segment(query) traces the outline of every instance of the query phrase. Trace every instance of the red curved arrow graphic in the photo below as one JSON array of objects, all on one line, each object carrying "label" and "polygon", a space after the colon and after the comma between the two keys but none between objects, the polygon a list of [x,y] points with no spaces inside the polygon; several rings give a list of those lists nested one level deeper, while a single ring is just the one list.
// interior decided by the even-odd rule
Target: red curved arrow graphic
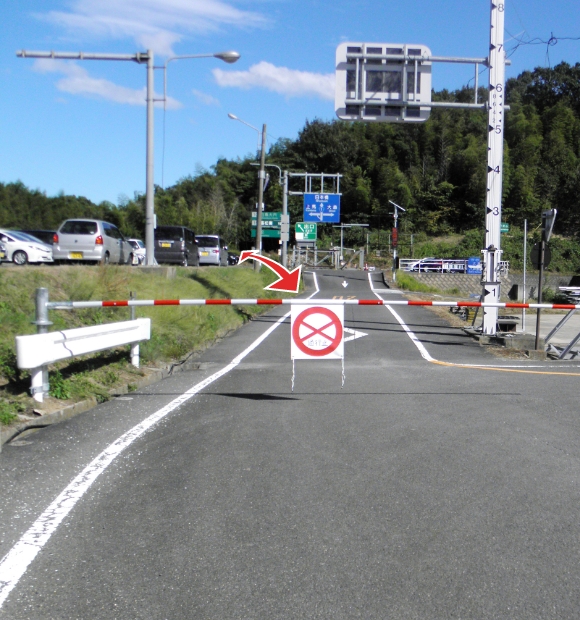
[{"label": "red curved arrow graphic", "polygon": [[301,265],[292,271],[287,270],[283,265],[267,257],[263,256],[256,250],[242,251],[239,262],[240,263],[248,259],[258,260],[275,272],[279,279],[264,289],[270,290],[281,291],[287,292],[297,293],[299,289],[300,278],[301,274]]}]

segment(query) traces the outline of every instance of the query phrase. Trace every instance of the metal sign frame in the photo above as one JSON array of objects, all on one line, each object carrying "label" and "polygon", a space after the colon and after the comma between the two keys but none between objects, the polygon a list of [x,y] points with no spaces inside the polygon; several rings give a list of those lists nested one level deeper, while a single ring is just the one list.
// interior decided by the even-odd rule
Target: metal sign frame
[{"label": "metal sign frame", "polygon": [[417,45],[386,43],[345,42],[338,46],[336,52],[336,70],[335,113],[342,120],[366,120],[374,122],[423,122],[429,118],[431,98],[431,63],[428,59],[431,55],[430,49],[424,45]]}]

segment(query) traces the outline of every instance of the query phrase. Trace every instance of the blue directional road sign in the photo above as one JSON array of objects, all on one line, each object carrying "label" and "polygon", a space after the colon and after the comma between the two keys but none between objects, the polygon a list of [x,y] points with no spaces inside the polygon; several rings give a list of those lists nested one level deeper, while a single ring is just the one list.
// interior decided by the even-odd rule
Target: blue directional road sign
[{"label": "blue directional road sign", "polygon": [[335,223],[340,223],[340,194],[332,194],[324,193],[314,194],[306,193],[304,196],[304,222]]}]

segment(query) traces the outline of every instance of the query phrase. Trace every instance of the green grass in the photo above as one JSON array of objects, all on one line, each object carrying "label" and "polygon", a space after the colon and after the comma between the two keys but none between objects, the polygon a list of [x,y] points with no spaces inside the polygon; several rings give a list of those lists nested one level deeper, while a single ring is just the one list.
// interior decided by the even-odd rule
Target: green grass
[{"label": "green grass", "polygon": [[[16,412],[33,408],[33,400],[28,396],[29,374],[16,368],[15,335],[36,334],[34,301],[36,287],[48,288],[50,301],[65,300],[125,300],[133,290],[140,299],[277,298],[291,296],[263,290],[277,278],[269,269],[262,269],[259,273],[246,266],[222,268],[177,268],[176,278],[170,279],[129,267],[72,265],[57,267],[50,266],[0,269],[0,322],[3,328],[0,334],[0,424],[8,424],[15,420]],[[269,310],[267,306],[165,306],[136,308],[136,318],[149,317],[153,323],[151,340],[141,343],[140,349],[142,364],[148,366],[180,361],[193,352],[201,350],[257,315]],[[56,364],[50,367],[51,396],[56,399],[76,401],[92,396],[101,401],[110,398],[110,390],[121,384],[120,375],[140,374],[128,362],[128,345],[121,350],[109,351]],[[49,311],[49,318],[53,323],[49,331],[127,320],[131,317],[129,308]]]},{"label": "green grass", "polygon": [[417,292],[434,293],[439,292],[437,288],[429,286],[418,281],[407,273],[398,269],[396,277],[396,287],[412,292]]}]

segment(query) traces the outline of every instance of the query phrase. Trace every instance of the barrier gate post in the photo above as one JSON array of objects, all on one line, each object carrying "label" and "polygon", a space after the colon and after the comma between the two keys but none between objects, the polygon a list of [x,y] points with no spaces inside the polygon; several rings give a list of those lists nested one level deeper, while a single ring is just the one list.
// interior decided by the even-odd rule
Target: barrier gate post
[{"label": "barrier gate post", "polygon": [[[53,324],[48,318],[48,310],[49,294],[47,288],[36,288],[35,305],[35,321],[32,322],[37,326],[37,334],[43,334],[48,333],[48,326]],[[36,402],[43,402],[44,397],[44,393],[48,393],[49,389],[48,370],[46,366],[42,366],[31,371],[31,386],[30,390],[33,398]]]},{"label": "barrier gate post", "polygon": [[[131,364],[136,368],[140,368],[140,347],[139,342],[131,344],[130,354]],[[131,320],[136,320],[136,310],[135,306],[130,306],[130,316]],[[137,296],[135,292],[130,292],[130,300],[136,300]]]}]

